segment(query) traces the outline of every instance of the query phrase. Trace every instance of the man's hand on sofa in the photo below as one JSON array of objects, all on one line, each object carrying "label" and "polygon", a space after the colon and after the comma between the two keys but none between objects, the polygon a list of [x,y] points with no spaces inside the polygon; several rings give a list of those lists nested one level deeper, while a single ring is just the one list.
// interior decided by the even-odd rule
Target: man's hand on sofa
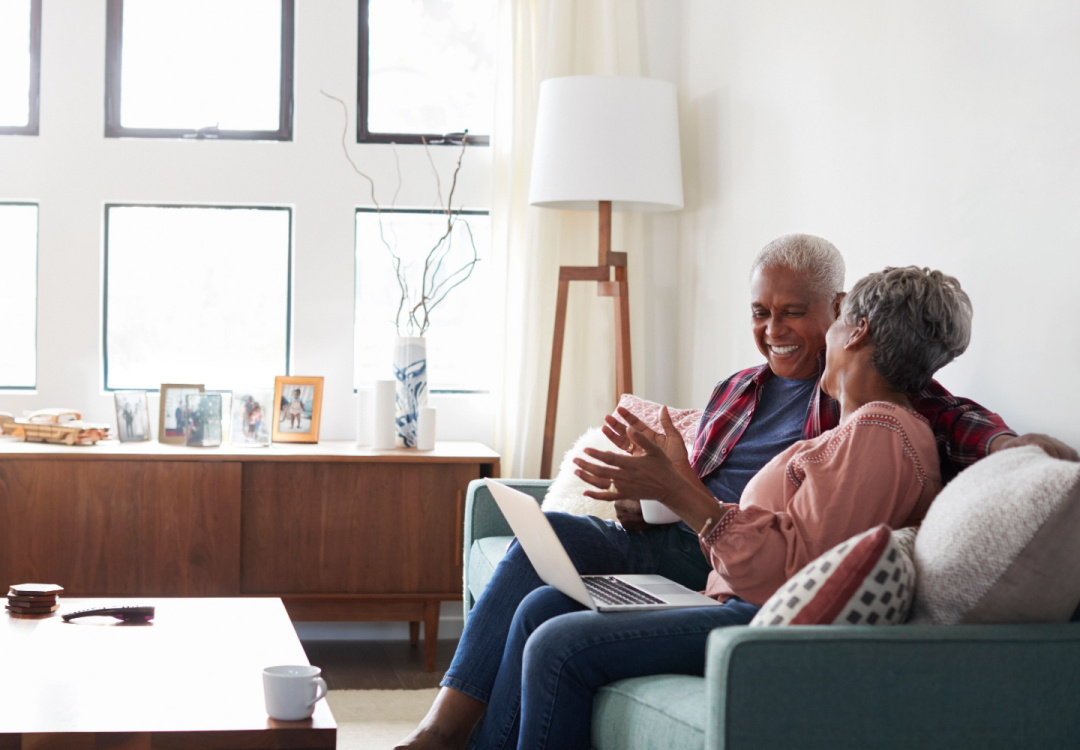
[{"label": "man's hand on sofa", "polygon": [[622,525],[625,530],[629,532],[636,532],[645,530],[650,526],[643,518],[640,501],[632,499],[626,499],[624,500],[618,500],[613,503],[618,522]]},{"label": "man's hand on sofa", "polygon": [[1000,435],[990,442],[988,453],[992,454],[1000,450],[1030,445],[1034,445],[1043,449],[1049,456],[1069,461],[1080,461],[1080,456],[1075,449],[1061,441],[1048,435],[1035,433],[1031,433],[1019,436],[1009,435]]}]

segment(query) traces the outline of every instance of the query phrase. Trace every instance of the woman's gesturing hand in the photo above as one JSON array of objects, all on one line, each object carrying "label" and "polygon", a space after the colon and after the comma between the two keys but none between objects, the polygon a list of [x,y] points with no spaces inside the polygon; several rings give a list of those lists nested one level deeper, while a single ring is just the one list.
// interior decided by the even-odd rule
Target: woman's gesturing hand
[{"label": "woman's gesturing hand", "polygon": [[666,406],[660,412],[662,432],[655,432],[627,410],[621,408],[617,411],[627,424],[608,416],[603,431],[625,453],[588,449],[584,450],[589,459],[581,458],[575,459],[577,477],[598,489],[586,491],[585,496],[598,500],[663,499],[672,491],[687,471],[692,472],[684,443],[672,421]]}]

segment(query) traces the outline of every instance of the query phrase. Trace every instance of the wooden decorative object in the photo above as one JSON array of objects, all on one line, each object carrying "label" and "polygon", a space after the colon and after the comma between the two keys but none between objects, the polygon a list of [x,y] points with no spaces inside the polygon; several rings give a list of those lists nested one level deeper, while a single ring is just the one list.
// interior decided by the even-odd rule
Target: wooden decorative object
[{"label": "wooden decorative object", "polygon": [[[324,377],[278,376],[275,380],[275,390],[273,411],[264,418],[272,418],[272,438],[273,442],[318,443],[321,415],[321,407]],[[311,400],[310,422],[307,429],[292,430],[296,424],[302,429],[307,412],[303,402]]]},{"label": "wooden decorative object", "polygon": [[[186,418],[184,397],[190,393],[201,393],[205,390],[203,384],[161,384],[160,389],[159,424],[158,442],[164,444],[183,445],[185,441],[184,430],[184,422]],[[177,420],[177,425],[171,436],[166,428],[166,415],[173,415]]]}]

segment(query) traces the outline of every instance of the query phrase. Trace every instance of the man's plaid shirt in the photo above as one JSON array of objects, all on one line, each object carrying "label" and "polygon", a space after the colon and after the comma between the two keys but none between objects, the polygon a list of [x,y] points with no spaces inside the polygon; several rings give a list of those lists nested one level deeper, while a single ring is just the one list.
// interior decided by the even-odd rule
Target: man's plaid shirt
[{"label": "man's plaid shirt", "polygon": [[[996,437],[1003,434],[1015,434],[997,414],[990,412],[971,400],[955,397],[935,380],[928,387],[911,398],[914,409],[928,420],[934,432],[940,457],[942,479],[946,482],[966,467],[987,455],[989,444]],[[699,477],[704,478],[724,462],[752,419],[757,402],[759,389],[773,375],[768,364],[738,372],[716,386],[702,417],[695,440],[692,462]],[[824,366],[824,349],[819,356],[818,382],[807,408],[802,436],[803,440],[812,438],[839,425],[839,404],[821,390],[820,379]]]}]

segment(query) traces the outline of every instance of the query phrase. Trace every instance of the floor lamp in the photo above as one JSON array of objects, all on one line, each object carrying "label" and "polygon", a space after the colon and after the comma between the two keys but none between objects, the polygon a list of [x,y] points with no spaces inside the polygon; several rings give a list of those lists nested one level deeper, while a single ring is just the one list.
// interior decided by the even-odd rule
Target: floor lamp
[{"label": "floor lamp", "polygon": [[596,281],[598,295],[614,298],[615,321],[616,395],[632,392],[632,383],[626,253],[611,251],[611,211],[664,211],[681,209],[683,204],[676,91],[674,84],[656,79],[615,76],[573,76],[544,80],[540,86],[529,201],[537,207],[599,211],[598,261],[596,266],[561,266],[559,272],[554,332],[540,475],[550,477],[569,288],[570,281]]}]

